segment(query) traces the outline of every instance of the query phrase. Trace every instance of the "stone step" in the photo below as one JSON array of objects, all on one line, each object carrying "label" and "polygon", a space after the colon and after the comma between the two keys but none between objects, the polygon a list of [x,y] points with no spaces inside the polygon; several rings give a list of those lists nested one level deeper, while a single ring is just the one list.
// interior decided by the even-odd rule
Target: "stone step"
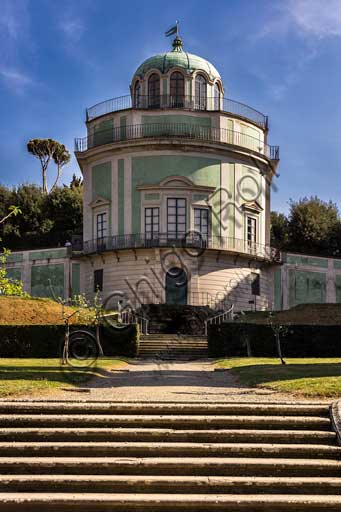
[{"label": "stone step", "polygon": [[84,493],[78,494],[58,493],[54,494],[44,493],[38,493],[34,495],[30,493],[14,493],[10,495],[0,493],[0,510],[8,512],[23,512],[41,512],[42,508],[45,512],[66,512],[78,510],[90,512],[124,511],[129,512],[143,511],[154,512],[165,512],[182,511],[198,512],[204,510],[213,511],[246,512],[260,512],[269,511],[273,512],[322,511],[341,511],[341,496],[318,496],[314,495],[296,496],[280,495],[276,496],[264,494],[260,496],[232,494],[228,495],[212,494],[180,494],[176,495],[160,494],[96,494]]},{"label": "stone step", "polygon": [[0,405],[0,420],[6,415],[10,414],[10,416],[42,414],[46,415],[51,414],[85,414],[117,414],[130,415],[143,414],[143,416],[154,415],[198,415],[212,416],[227,415],[243,415],[258,416],[267,415],[276,416],[323,417],[323,422],[329,421],[329,405],[314,403],[280,403],[276,404],[264,402],[254,403],[227,402],[215,403],[189,402],[104,402],[77,401],[49,402],[31,401],[20,402],[12,401],[2,401]]},{"label": "stone step", "polygon": [[110,441],[98,442],[89,442],[66,441],[62,442],[0,442],[0,451],[1,457],[52,457],[89,457],[93,456],[114,457],[234,457],[284,458],[317,459],[341,459],[341,447],[334,446],[294,444],[238,443],[205,443],[179,442],[175,443],[161,442],[114,442]]},{"label": "stone step", "polygon": [[341,478],[313,477],[245,477],[191,476],[155,476],[133,475],[90,475],[0,475],[0,493],[6,492],[57,493],[82,493],[86,492],[97,493],[144,493],[177,494],[185,493],[200,494],[218,493],[223,494],[250,494],[251,490],[255,494],[299,494],[324,495],[328,494],[341,495]]},{"label": "stone step", "polygon": [[112,511],[137,512],[165,512],[182,511],[198,512],[202,511],[257,512],[269,511],[274,512],[324,511],[341,512],[341,496],[333,495],[321,496],[311,495],[301,496],[279,495],[264,495],[256,496],[252,495],[186,494],[113,494],[81,493],[77,494],[63,493],[50,494],[46,493],[14,493],[4,494],[0,493],[0,511],[11,512],[23,511],[28,512],[67,512],[71,511],[102,512]]},{"label": "stone step", "polygon": [[221,443],[226,442],[231,443],[235,442],[297,444],[306,443],[336,446],[336,433],[329,431],[279,430],[251,430],[247,429],[229,430],[225,429],[217,430],[190,430],[150,428],[27,428],[12,428],[4,428],[0,430],[0,441],[16,441],[20,442],[27,441],[93,441],[106,441],[117,442],[121,441],[158,442],[186,442]]},{"label": "stone step", "polygon": [[331,421],[328,417],[298,416],[276,416],[222,415],[218,416],[210,415],[182,415],[162,414],[138,415],[80,414],[51,414],[47,415],[43,414],[30,415],[26,414],[0,415],[0,427],[47,426],[65,426],[82,427],[86,426],[129,427],[139,427],[194,428],[246,428],[252,429],[256,428],[271,429],[331,430]]},{"label": "stone step", "polygon": [[73,474],[150,475],[235,476],[302,476],[309,477],[313,476],[340,477],[341,471],[341,460],[319,459],[271,458],[207,457],[90,457],[77,457],[0,457],[0,474]]}]

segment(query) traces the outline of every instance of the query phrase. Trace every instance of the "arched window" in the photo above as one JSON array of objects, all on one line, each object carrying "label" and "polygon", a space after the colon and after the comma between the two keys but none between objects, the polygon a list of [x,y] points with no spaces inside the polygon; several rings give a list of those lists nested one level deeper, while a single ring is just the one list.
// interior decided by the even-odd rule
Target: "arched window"
[{"label": "arched window", "polygon": [[206,110],[207,102],[207,83],[205,77],[202,75],[198,74],[195,79],[195,105],[196,109],[202,110]]},{"label": "arched window", "polygon": [[220,110],[220,99],[221,95],[220,91],[220,87],[218,83],[215,83],[214,88],[214,110]]},{"label": "arched window", "polygon": [[140,81],[136,81],[134,88],[134,107],[137,108],[141,107],[141,85]]},{"label": "arched window", "polygon": [[153,108],[157,108],[160,107],[160,78],[158,74],[154,73],[150,75],[148,82],[148,103],[149,107]]},{"label": "arched window", "polygon": [[170,81],[170,107],[180,108],[184,106],[184,77],[182,73],[176,71],[171,74]]}]

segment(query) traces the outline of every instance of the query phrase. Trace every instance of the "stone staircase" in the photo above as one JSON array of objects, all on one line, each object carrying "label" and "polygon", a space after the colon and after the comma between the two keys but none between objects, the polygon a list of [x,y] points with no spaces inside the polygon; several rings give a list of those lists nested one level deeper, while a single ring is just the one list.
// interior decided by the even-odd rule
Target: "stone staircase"
[{"label": "stone staircase", "polygon": [[208,357],[208,347],[207,338],[204,336],[165,334],[152,334],[148,335],[142,335],[140,339],[138,357],[145,358],[168,360],[194,360]]},{"label": "stone staircase", "polygon": [[17,402],[1,401],[0,409],[0,512],[67,512],[71,511],[96,512],[112,511],[137,512],[205,511],[248,512],[341,511],[341,451],[333,431],[328,406],[323,404],[297,403],[293,404],[237,403],[104,402],[43,402],[35,401]]}]

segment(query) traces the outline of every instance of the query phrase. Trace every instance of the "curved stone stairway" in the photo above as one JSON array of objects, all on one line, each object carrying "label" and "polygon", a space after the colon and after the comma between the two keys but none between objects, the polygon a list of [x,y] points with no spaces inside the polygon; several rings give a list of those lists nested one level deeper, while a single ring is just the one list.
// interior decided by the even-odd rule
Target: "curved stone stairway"
[{"label": "curved stone stairway", "polygon": [[332,427],[328,405],[323,404],[213,403],[91,402],[1,401],[0,409],[0,511],[15,512],[120,511],[124,512],[223,511],[273,512],[282,511],[341,511],[341,451]]}]

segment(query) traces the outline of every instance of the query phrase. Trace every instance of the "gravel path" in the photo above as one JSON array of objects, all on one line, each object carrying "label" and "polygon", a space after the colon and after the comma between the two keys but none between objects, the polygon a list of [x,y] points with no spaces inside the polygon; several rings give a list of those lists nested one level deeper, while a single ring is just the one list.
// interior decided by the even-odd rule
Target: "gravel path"
[{"label": "gravel path", "polygon": [[[199,401],[203,402],[216,401],[232,401],[245,402],[250,401],[254,402],[261,401],[298,401],[295,396],[281,393],[277,391],[245,387],[238,383],[236,379],[229,370],[215,370],[215,360],[183,362],[170,362],[155,360],[143,360],[136,359],[130,361],[122,370],[104,371],[101,377],[95,378],[85,387],[91,392],[83,393],[72,391],[59,390],[50,393],[45,398],[56,400],[74,399],[123,401],[128,400],[151,401]],[[332,401],[328,400],[306,398],[310,402]],[[303,402],[304,397],[298,399]]]}]

